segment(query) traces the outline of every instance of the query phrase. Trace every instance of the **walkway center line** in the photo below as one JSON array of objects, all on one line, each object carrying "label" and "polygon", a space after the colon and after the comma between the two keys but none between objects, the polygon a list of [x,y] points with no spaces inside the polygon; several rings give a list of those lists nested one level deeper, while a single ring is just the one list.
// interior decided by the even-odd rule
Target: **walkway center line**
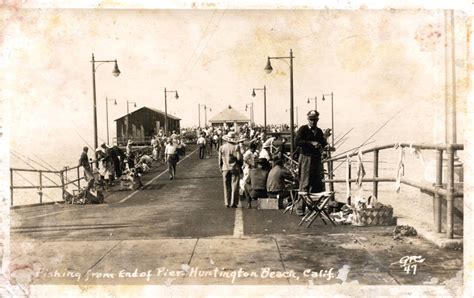
[{"label": "walkway center line", "polygon": [[[166,169],[151,180],[146,183],[143,187],[145,187],[149,185],[164,174],[168,172],[168,169]],[[126,201],[136,194],[141,190],[139,189],[136,190],[118,202],[121,203],[122,203]],[[195,149],[194,151],[189,154],[177,163],[179,164],[190,156],[199,149]]]},{"label": "walkway center line", "polygon": [[236,208],[235,216],[234,227],[233,237],[236,238],[241,238],[243,235],[243,222],[242,209],[238,207],[239,208]]},{"label": "walkway center line", "polygon": [[73,209],[65,209],[67,210],[63,210],[55,212],[48,213],[40,215],[33,216],[29,217],[25,217],[24,219],[28,219],[44,217],[55,214],[57,214],[65,212],[72,210]]}]

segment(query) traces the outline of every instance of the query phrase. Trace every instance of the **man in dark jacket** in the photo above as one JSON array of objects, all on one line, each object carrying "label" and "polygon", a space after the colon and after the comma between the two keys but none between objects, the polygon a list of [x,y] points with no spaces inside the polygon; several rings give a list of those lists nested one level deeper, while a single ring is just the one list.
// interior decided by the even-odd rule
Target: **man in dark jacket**
[{"label": "man in dark jacket", "polygon": [[[321,160],[321,156],[324,148],[328,145],[322,130],[316,126],[319,119],[319,114],[316,110],[312,110],[307,113],[308,124],[300,127],[296,134],[295,141],[295,145],[298,149],[300,153],[299,158],[299,191],[302,191],[310,193],[315,193],[324,191],[325,187],[322,181],[323,177],[323,166]],[[303,215],[305,211],[305,207],[304,203],[299,206],[296,214]]]},{"label": "man in dark jacket", "polygon": [[293,181],[294,179],[290,171],[283,167],[283,161],[278,158],[273,158],[273,166],[268,175],[267,182],[267,192],[269,197],[275,198],[279,196],[280,198],[289,197],[289,192],[287,189],[286,184]]},{"label": "man in dark jacket", "polygon": [[269,172],[269,168],[268,161],[263,158],[259,158],[256,162],[256,166],[250,169],[249,175],[246,180],[245,189],[245,194],[247,198],[247,208],[251,209],[251,201],[260,198],[267,198],[267,188],[266,190],[268,176]]}]

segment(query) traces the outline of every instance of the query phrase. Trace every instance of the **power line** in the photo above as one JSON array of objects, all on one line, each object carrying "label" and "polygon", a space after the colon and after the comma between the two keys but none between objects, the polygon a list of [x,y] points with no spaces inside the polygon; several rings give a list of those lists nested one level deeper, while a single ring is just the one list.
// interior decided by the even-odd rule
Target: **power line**
[{"label": "power line", "polygon": [[191,55],[185,65],[181,73],[174,83],[175,86],[177,83],[182,77],[185,73],[189,64],[196,53],[202,42],[206,36],[211,23],[214,18],[215,12],[216,14],[217,9],[215,10],[214,10],[210,19],[204,31],[203,35],[200,39],[197,45],[194,49]]}]

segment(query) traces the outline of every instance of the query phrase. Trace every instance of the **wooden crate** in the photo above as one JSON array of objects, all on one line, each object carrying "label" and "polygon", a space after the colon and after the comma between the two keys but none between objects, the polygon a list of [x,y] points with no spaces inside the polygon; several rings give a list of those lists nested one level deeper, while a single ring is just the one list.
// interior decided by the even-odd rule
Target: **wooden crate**
[{"label": "wooden crate", "polygon": [[259,198],[258,201],[257,208],[260,209],[279,209],[279,200],[275,198]]}]

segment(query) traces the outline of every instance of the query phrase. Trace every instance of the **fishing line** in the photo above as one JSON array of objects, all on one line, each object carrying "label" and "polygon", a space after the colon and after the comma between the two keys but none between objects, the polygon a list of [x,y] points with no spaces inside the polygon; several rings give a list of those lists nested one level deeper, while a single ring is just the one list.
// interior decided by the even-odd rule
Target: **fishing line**
[{"label": "fishing line", "polygon": [[[403,107],[384,123],[371,135],[357,148],[351,153],[351,155],[355,153],[357,150],[363,146],[365,146],[370,139],[374,136],[383,128],[400,113],[405,107]],[[334,173],[334,171],[340,167],[346,161],[341,161],[338,165],[332,172]],[[340,154],[335,157],[339,157],[343,155]]]}]

